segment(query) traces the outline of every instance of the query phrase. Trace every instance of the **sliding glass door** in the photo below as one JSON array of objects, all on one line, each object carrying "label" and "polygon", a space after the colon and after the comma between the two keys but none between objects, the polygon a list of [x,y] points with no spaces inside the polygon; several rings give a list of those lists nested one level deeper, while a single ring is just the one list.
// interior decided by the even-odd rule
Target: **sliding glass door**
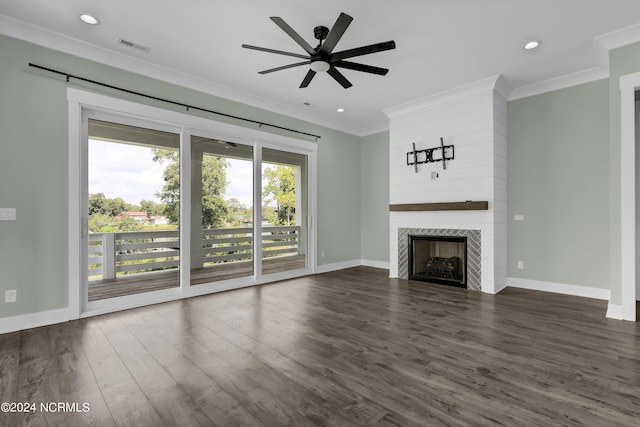
[{"label": "sliding glass door", "polygon": [[178,134],[152,129],[98,120],[88,119],[88,192],[87,196],[88,230],[88,273],[87,277],[88,301],[93,301],[179,287],[180,245],[179,231],[180,193],[180,139]]},{"label": "sliding glass door", "polygon": [[[256,147],[220,139],[191,135],[191,232],[191,266],[190,285],[199,285],[246,277],[256,277],[307,268],[308,239],[307,220],[308,193],[307,156],[263,147],[260,151],[262,162],[255,163]],[[255,194],[260,196],[260,205],[255,206]]]},{"label": "sliding glass door", "polygon": [[[71,241],[78,241],[78,248],[70,247],[70,253],[78,253],[77,262],[70,262],[70,271],[77,271],[70,281],[70,295],[77,294],[78,313],[104,313],[114,310],[274,281],[312,272],[311,244],[314,237],[310,227],[313,202],[311,166],[315,160],[315,144],[148,107],[132,106],[128,103],[87,94],[87,99],[107,99],[110,108],[85,109],[76,103],[78,135],[71,135],[70,173],[78,179],[70,179]],[[119,105],[125,110],[116,114]],[[79,231],[73,235],[76,222]]]},{"label": "sliding glass door", "polygon": [[307,253],[308,231],[307,227],[308,209],[308,179],[307,166],[308,160],[306,155],[267,148],[263,148],[262,153],[262,220],[261,224],[262,250],[262,274],[268,274],[306,268],[307,264]]},{"label": "sliding glass door", "polygon": [[254,276],[253,183],[253,147],[220,139],[191,135],[191,212],[190,216],[191,232],[191,285],[195,285]]}]

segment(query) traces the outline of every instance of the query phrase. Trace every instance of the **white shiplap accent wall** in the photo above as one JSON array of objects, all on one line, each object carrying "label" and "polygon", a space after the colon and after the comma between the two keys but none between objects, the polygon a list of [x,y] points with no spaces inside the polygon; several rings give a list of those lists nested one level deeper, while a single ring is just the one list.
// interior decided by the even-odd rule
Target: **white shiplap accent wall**
[{"label": "white shiplap accent wall", "polygon": [[[506,97],[502,79],[498,76],[414,102],[389,109],[384,112],[390,117],[390,204],[473,201],[489,201],[489,211],[409,212],[390,212],[390,277],[398,277],[398,228],[425,228],[480,229],[482,242],[482,290],[493,294],[506,286],[507,267],[506,234],[507,213],[506,188]],[[406,164],[407,152],[412,151],[412,143],[416,143],[417,150],[440,146],[440,137],[444,138],[445,145],[455,145],[455,160],[447,162],[447,169],[443,170],[441,162],[419,165],[417,174],[413,167]],[[430,175],[437,171],[441,175],[433,180]]]}]

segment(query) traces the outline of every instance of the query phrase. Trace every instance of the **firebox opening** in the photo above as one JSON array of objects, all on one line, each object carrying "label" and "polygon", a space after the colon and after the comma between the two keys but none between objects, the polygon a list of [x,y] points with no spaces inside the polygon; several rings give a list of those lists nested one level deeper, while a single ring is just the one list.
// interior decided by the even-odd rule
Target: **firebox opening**
[{"label": "firebox opening", "polygon": [[420,236],[409,235],[409,279],[418,280],[463,288],[467,288],[466,268],[467,260],[467,237]]}]

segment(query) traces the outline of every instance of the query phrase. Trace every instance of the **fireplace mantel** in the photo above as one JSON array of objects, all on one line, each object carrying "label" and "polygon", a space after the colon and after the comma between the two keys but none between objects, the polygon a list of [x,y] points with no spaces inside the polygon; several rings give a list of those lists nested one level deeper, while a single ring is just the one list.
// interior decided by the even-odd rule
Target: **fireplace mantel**
[{"label": "fireplace mantel", "polygon": [[461,202],[428,203],[408,204],[389,204],[389,211],[395,212],[406,211],[442,211],[465,210],[488,210],[488,201],[465,201]]}]

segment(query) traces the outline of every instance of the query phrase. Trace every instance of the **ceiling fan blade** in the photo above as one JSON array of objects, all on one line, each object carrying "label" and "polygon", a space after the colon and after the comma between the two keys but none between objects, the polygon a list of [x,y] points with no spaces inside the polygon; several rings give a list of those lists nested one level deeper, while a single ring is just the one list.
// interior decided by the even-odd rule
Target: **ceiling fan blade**
[{"label": "ceiling fan blade", "polygon": [[382,68],[363,64],[355,63],[347,61],[337,61],[332,64],[333,66],[338,67],[359,71],[380,75],[386,75],[389,70],[385,68]]},{"label": "ceiling fan blade", "polygon": [[350,24],[353,20],[353,18],[345,13],[341,13],[333,26],[327,36],[327,37],[321,47],[320,52],[328,55],[332,52],[336,45],[339,41]]},{"label": "ceiling fan blade", "polygon": [[307,88],[311,81],[317,73],[314,71],[310,69],[303,80],[299,88]]},{"label": "ceiling fan blade", "polygon": [[327,73],[330,75],[340,84],[346,89],[352,86],[352,83],[349,82],[344,75],[337,70],[337,69],[332,66],[331,66]]},{"label": "ceiling fan blade", "polygon": [[284,55],[301,58],[304,59],[309,59],[310,57],[311,56],[294,53],[277,50],[244,44],[242,44],[243,49],[244,48],[251,49],[260,51],[272,53]]},{"label": "ceiling fan blade", "polygon": [[277,25],[304,49],[310,55],[315,55],[316,53],[315,49],[312,47],[280,17],[270,17],[271,20]]},{"label": "ceiling fan blade", "polygon": [[378,52],[387,50],[394,49],[396,46],[394,41],[389,41],[361,47],[347,50],[339,52],[333,53],[330,58],[331,62],[339,61],[340,60],[357,56],[365,55]]},{"label": "ceiling fan blade", "polygon": [[259,74],[266,74],[274,72],[299,66],[311,64],[311,61],[305,61],[303,62],[295,63],[270,69],[261,71],[259,71]]}]

